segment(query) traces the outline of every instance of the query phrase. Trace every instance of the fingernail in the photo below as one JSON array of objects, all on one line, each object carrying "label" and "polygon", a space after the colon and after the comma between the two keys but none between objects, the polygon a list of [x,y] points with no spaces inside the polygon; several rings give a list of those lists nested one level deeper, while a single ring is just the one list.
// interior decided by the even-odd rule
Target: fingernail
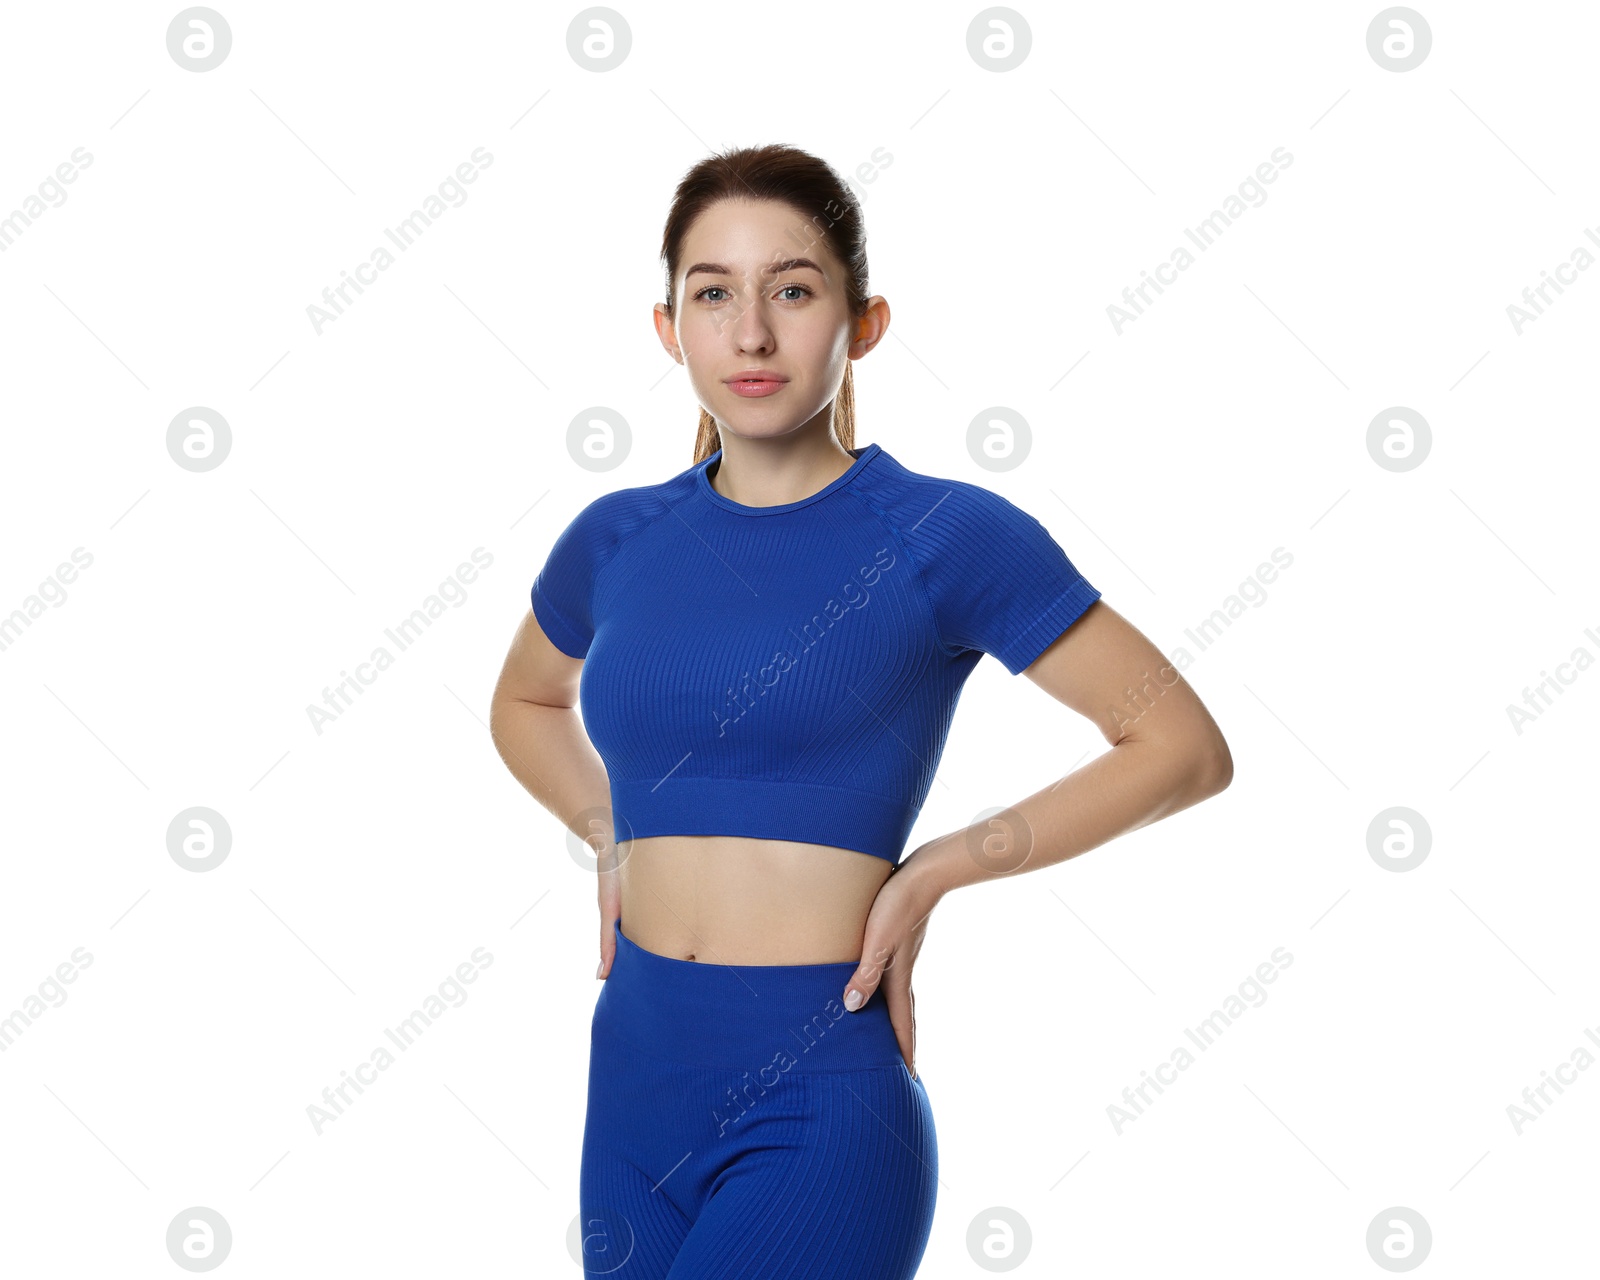
[{"label": "fingernail", "polygon": [[854,1011],[859,1008],[863,1001],[862,993],[858,990],[853,988],[848,991],[844,1002],[845,1006],[848,1011]]},{"label": "fingernail", "polygon": [[602,958],[597,968],[596,975],[597,979],[602,977],[604,969],[604,961]]}]

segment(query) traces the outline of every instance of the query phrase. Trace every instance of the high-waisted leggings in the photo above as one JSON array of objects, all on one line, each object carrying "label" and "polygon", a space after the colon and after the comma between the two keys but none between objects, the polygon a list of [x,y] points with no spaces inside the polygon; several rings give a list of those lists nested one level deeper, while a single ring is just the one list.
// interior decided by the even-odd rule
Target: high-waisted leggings
[{"label": "high-waisted leggings", "polygon": [[937,1187],[937,1137],[926,1089],[905,1065],[880,988],[860,1011],[846,1012],[840,998],[858,963],[737,967],[671,958],[643,949],[627,938],[617,922],[615,960],[594,1008],[580,1182],[580,1235],[585,1275],[630,1280],[904,1280],[915,1275],[931,1230]]}]

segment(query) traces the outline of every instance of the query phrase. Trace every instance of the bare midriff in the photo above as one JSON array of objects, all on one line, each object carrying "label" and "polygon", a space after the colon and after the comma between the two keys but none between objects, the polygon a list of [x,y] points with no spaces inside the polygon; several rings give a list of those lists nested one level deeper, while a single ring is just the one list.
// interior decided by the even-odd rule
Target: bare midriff
[{"label": "bare midriff", "polygon": [[813,844],[740,837],[663,836],[637,839],[620,849],[621,932],[642,949],[675,959],[734,965],[816,964],[859,961],[867,914],[893,867],[886,859],[852,850]]}]

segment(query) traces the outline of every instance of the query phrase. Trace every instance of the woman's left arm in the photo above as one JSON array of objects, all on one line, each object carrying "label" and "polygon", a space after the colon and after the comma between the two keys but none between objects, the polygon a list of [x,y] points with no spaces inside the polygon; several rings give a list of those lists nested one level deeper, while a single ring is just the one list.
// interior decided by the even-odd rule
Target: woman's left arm
[{"label": "woman's left arm", "polygon": [[1215,795],[1232,782],[1232,758],[1222,733],[1196,694],[1153,643],[1101,599],[1095,602],[1023,672],[1061,703],[1094,722],[1113,748],[1051,785],[985,821],[921,845],[897,867],[877,895],[865,926],[862,961],[846,988],[845,1007],[859,991],[858,1009],[881,983],[902,1050],[914,1072],[914,1014],[910,974],[932,910],[948,891],[976,882],[1052,866]]}]

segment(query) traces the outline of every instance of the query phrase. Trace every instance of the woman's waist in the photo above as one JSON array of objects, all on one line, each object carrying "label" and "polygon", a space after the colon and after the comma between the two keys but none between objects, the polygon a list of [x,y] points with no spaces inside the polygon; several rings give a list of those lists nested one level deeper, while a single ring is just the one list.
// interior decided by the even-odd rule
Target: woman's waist
[{"label": "woman's waist", "polygon": [[885,859],[838,847],[746,838],[671,836],[635,840],[625,847],[620,866],[621,910],[627,936],[647,951],[678,960],[737,965],[805,965],[859,961],[867,916],[878,891],[893,869]]},{"label": "woman's waist", "polygon": [[652,952],[633,941],[625,908],[623,918],[612,925],[618,951],[596,1005],[591,1031],[595,1042],[616,1041],[654,1057],[686,1064],[767,1072],[775,1079],[784,1074],[891,1067],[907,1070],[884,1002],[878,998],[852,1014],[842,1004],[843,989],[857,967],[855,963],[751,965],[687,962]]}]

